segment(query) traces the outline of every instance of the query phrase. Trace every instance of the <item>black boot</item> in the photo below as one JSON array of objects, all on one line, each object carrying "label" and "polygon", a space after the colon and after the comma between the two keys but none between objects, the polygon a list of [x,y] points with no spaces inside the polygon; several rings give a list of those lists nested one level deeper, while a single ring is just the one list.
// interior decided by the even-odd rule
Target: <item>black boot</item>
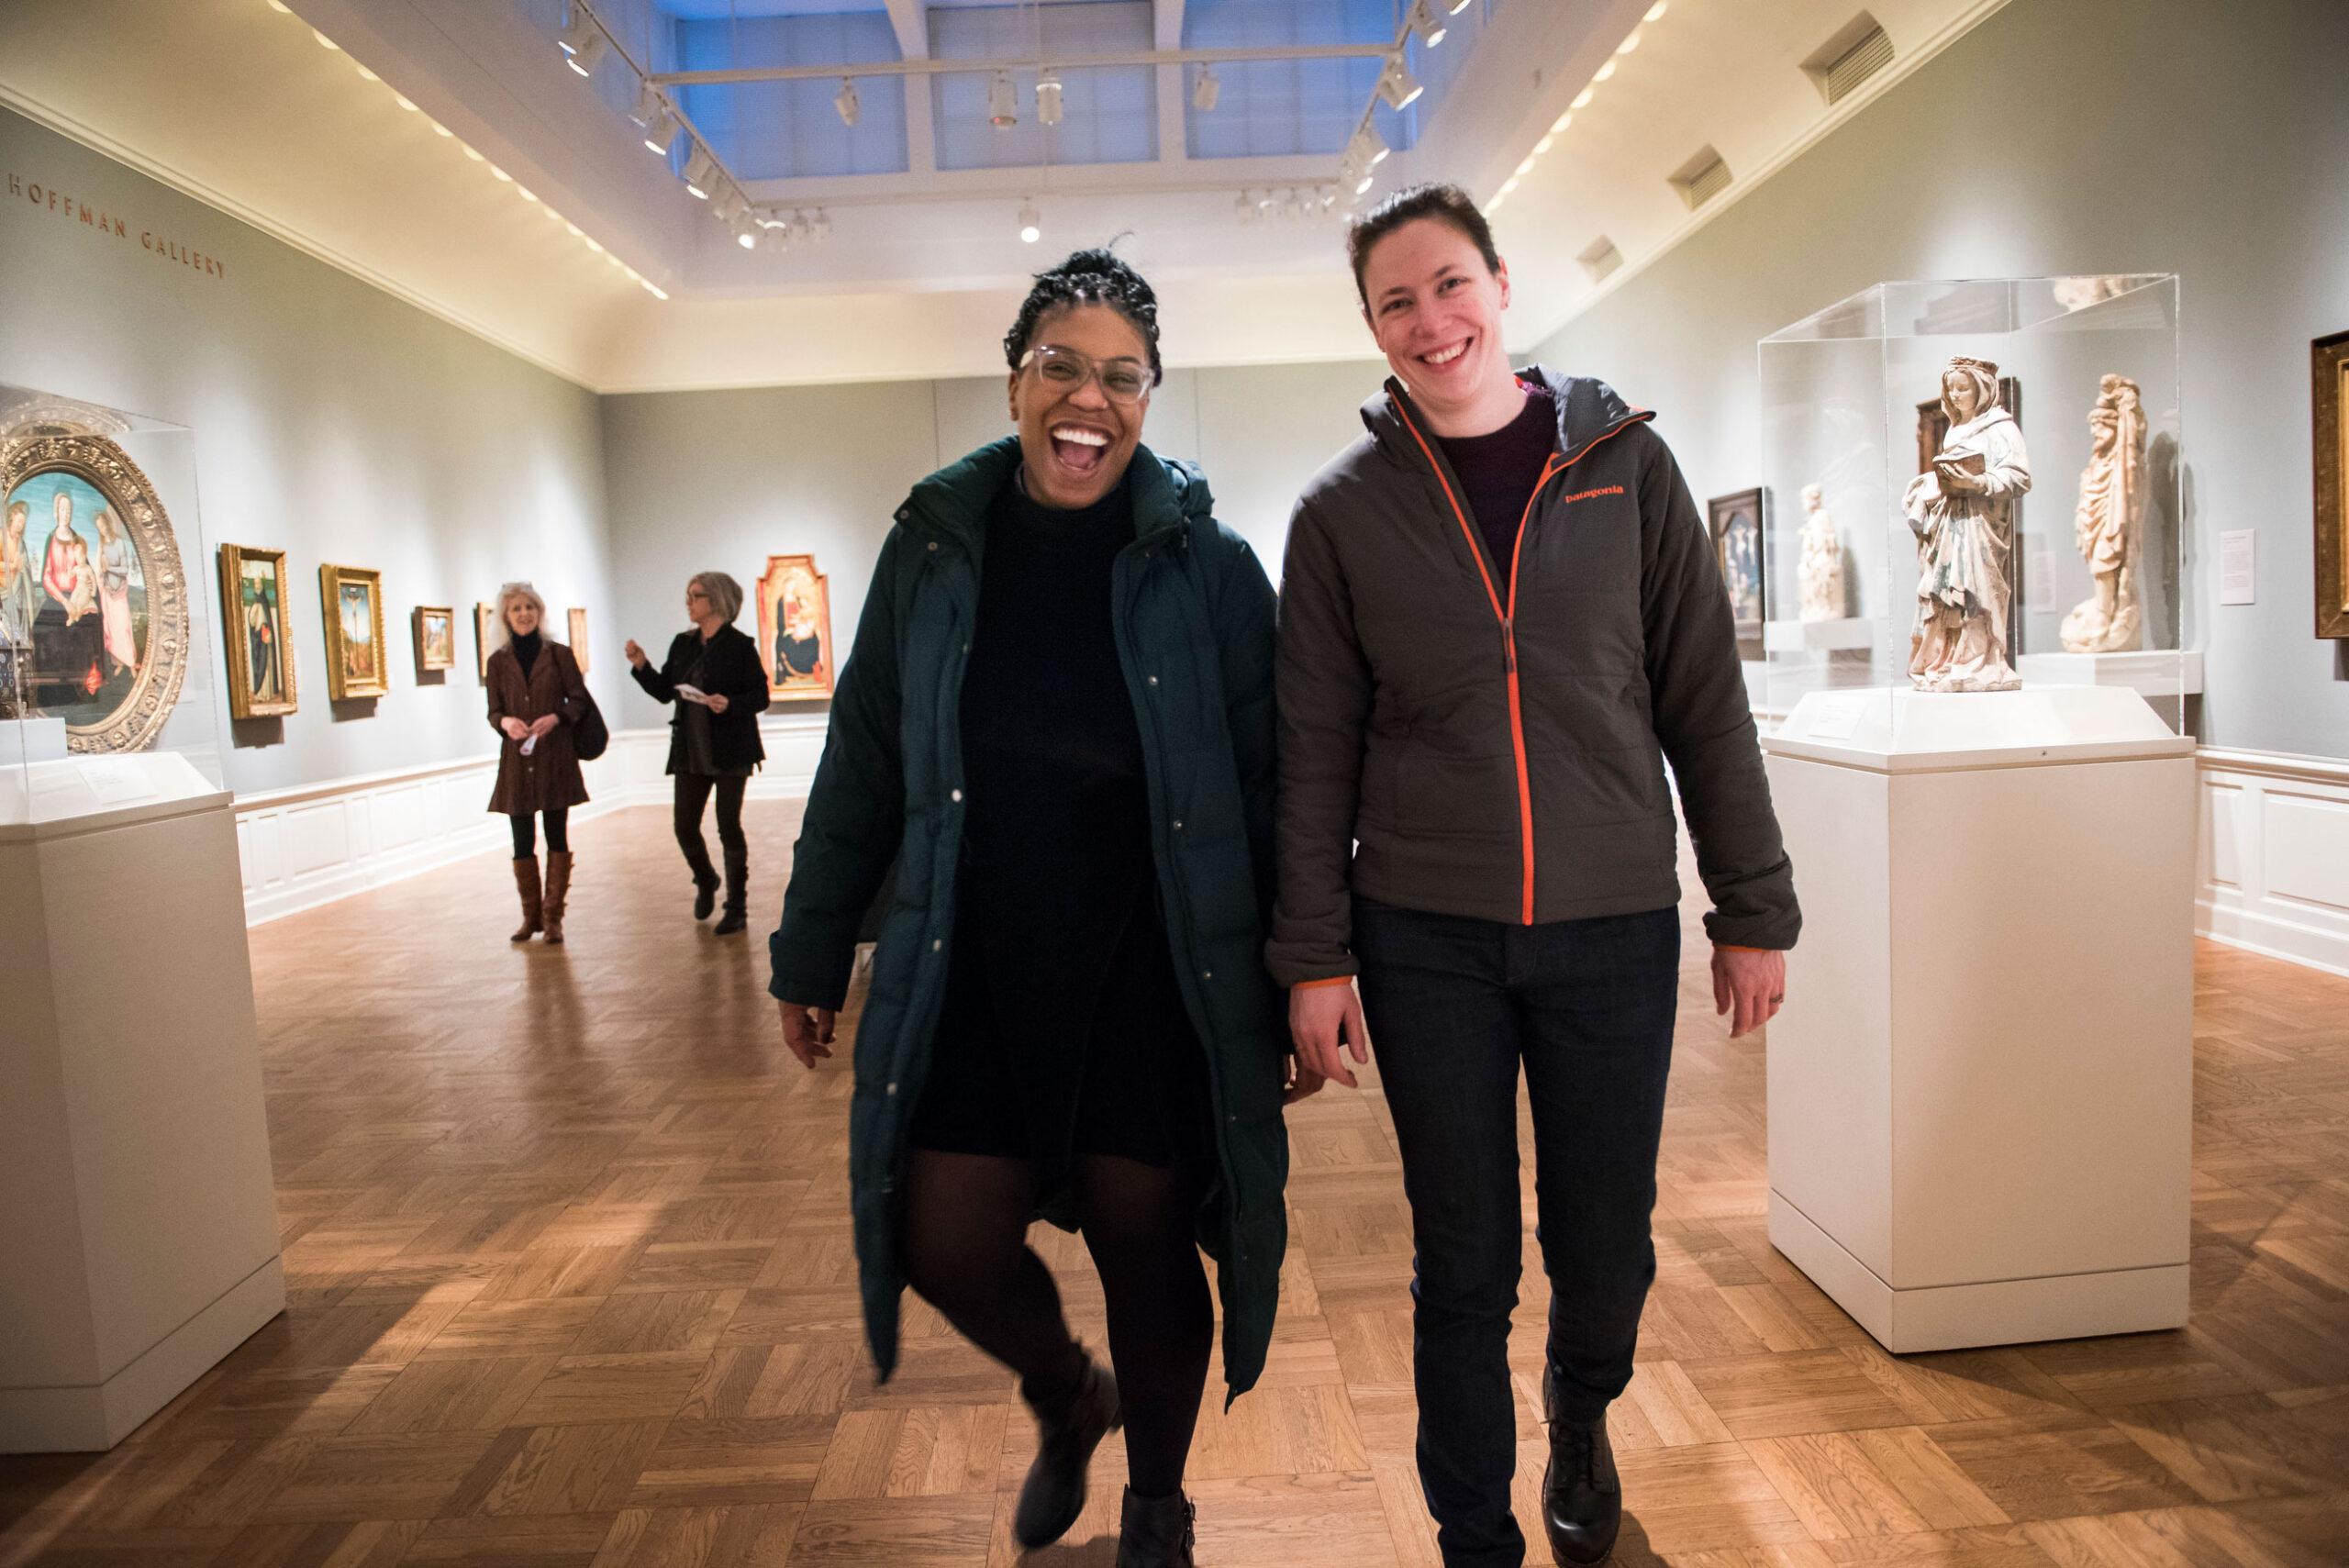
[{"label": "black boot", "polygon": [[1014,1534],[1023,1550],[1036,1550],[1057,1540],[1073,1526],[1082,1510],[1086,1496],[1086,1473],[1091,1456],[1107,1434],[1123,1423],[1114,1376],[1087,1357],[1075,1388],[1063,1399],[1046,1407],[1029,1400],[1040,1426],[1038,1451],[1021,1489],[1015,1513]]},{"label": "black boot", "polygon": [[1161,1498],[1144,1498],[1129,1488],[1124,1492],[1120,1537],[1115,1568],[1193,1568],[1195,1505],[1179,1490]]},{"label": "black boot", "polygon": [[1620,1485],[1604,1421],[1580,1423],[1557,1417],[1554,1383],[1545,1374],[1545,1403],[1550,1431],[1550,1456],[1542,1489],[1544,1529],[1556,1562],[1583,1568],[1605,1562],[1610,1555],[1620,1529],[1621,1510]]},{"label": "black boot", "polygon": [[717,896],[721,884],[718,873],[710,861],[705,842],[696,835],[690,840],[680,838],[680,845],[696,885],[694,917],[697,920],[707,919],[716,907]]},{"label": "black boot", "polygon": [[726,897],[724,913],[714,929],[716,935],[729,935],[742,930],[746,928],[748,857],[747,844],[736,845],[729,844],[724,847],[726,879]]}]

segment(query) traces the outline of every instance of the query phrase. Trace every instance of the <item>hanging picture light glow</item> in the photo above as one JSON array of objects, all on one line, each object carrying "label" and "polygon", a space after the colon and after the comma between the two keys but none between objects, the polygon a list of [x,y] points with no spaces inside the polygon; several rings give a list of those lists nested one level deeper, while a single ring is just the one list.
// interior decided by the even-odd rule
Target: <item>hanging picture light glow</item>
[{"label": "hanging picture light glow", "polygon": [[1033,244],[1041,239],[1041,215],[1031,201],[1024,204],[1018,216],[1019,239],[1024,242]]},{"label": "hanging picture light glow", "polygon": [[1057,126],[1063,120],[1063,85],[1055,70],[1046,67],[1041,75],[1037,89],[1039,122],[1046,126]]},{"label": "hanging picture light glow", "polygon": [[1016,104],[1018,95],[1009,72],[997,71],[991,79],[988,91],[988,105],[990,124],[999,128],[1007,128],[1017,124]]}]

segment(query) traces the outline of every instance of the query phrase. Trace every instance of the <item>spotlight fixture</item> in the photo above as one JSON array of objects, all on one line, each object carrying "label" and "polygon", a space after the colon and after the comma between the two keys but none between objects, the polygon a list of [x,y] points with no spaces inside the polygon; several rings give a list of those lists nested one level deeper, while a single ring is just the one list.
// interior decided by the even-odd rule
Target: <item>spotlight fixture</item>
[{"label": "spotlight fixture", "polygon": [[1220,85],[1212,64],[1203,64],[1195,82],[1192,98],[1193,106],[1202,113],[1214,111],[1219,100]]},{"label": "spotlight fixture", "polygon": [[700,199],[708,200],[718,171],[717,161],[706,147],[696,142],[686,162],[683,176],[684,183],[691,195]]},{"label": "spotlight fixture", "polygon": [[661,115],[665,112],[665,104],[657,86],[647,81],[640,83],[635,106],[629,112],[629,119],[639,126],[649,129],[656,124]]},{"label": "spotlight fixture", "polygon": [[1258,210],[1253,197],[1248,191],[1242,191],[1237,199],[1235,210],[1238,220],[1244,224],[1252,223],[1258,216]]},{"label": "spotlight fixture", "polygon": [[812,218],[803,220],[805,229],[812,242],[820,243],[828,238],[831,228],[828,209],[818,208]]},{"label": "spotlight fixture", "polygon": [[[1474,0],[1447,0],[1448,15],[1456,16],[1467,8]],[[1661,4],[1657,9],[1661,10]]]},{"label": "spotlight fixture", "polygon": [[1041,73],[1037,88],[1038,116],[1040,122],[1046,126],[1056,126],[1063,121],[1063,84],[1055,70],[1047,66]]},{"label": "spotlight fixture", "polygon": [[1401,51],[1397,50],[1387,54],[1386,66],[1377,84],[1378,95],[1393,109],[1399,112],[1414,102],[1424,91],[1409,70]]},{"label": "spotlight fixture", "polygon": [[1359,128],[1349,145],[1349,155],[1365,171],[1374,169],[1390,155],[1391,150],[1375,128],[1367,123]]},{"label": "spotlight fixture", "polygon": [[570,69],[584,78],[591,78],[608,49],[608,42],[602,30],[584,10],[574,7],[573,22],[559,39]]},{"label": "spotlight fixture", "polygon": [[1008,128],[1017,124],[1016,104],[1018,96],[1010,72],[999,70],[992,77],[988,90],[988,106],[990,124],[998,128]]},{"label": "spotlight fixture", "polygon": [[1405,23],[1407,29],[1419,34],[1423,48],[1431,49],[1440,45],[1447,35],[1448,29],[1431,7],[1428,0],[1413,0]]},{"label": "spotlight fixture", "polygon": [[675,117],[664,105],[650,126],[643,139],[643,145],[655,154],[665,158],[681,128]]},{"label": "spotlight fixture", "polygon": [[1024,242],[1033,244],[1040,240],[1041,233],[1040,214],[1030,199],[1020,209],[1018,217],[1019,239]]},{"label": "spotlight fixture", "polygon": [[861,108],[859,97],[853,79],[844,77],[839,93],[834,99],[834,106],[844,126],[852,128],[858,123]]}]

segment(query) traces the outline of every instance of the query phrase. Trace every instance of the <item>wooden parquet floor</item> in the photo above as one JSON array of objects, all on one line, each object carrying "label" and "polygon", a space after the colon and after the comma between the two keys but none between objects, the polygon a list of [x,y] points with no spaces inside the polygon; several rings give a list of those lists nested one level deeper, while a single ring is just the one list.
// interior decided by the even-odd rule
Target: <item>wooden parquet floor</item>
[{"label": "wooden parquet floor", "polygon": [[[860,1345],[844,1170],[845,1059],[806,1075],[776,1046],[762,939],[718,940],[693,922],[663,811],[632,810],[583,824],[569,945],[514,951],[508,870],[489,856],[256,929],[252,941],[291,1307],[112,1453],[0,1460],[0,1564],[382,1568],[396,1563],[664,1568],[1008,1565],[1008,1511],[1034,1441],[1009,1380],[910,1296],[901,1374],[876,1388]],[[1893,1359],[1766,1245],[1762,1045],[1723,1037],[1692,943],[1655,1218],[1661,1262],[1633,1385],[1611,1416],[1629,1504],[1620,1562],[1736,1568],[1940,1563],[1957,1568],[2302,1568],[2349,1562],[2349,982],[2205,943],[2198,957],[2194,1323],[2182,1332]],[[1294,1116],[1293,1241],[1269,1373],[1228,1414],[1212,1378],[1190,1473],[1210,1568],[1425,1567],[1438,1562],[1411,1467],[1408,1216],[1383,1100],[1331,1089]],[[1514,1353],[1521,1385],[1520,1504],[1538,1563],[1540,1272],[1531,1250]],[[1097,1462],[1094,1502],[1067,1543],[1029,1559],[1039,1568],[1109,1568],[1122,1452],[1113,1438]],[[752,804],[756,908],[772,920],[797,810]],[[1101,1297],[1079,1243],[1041,1233],[1083,1335],[1100,1342]]]}]

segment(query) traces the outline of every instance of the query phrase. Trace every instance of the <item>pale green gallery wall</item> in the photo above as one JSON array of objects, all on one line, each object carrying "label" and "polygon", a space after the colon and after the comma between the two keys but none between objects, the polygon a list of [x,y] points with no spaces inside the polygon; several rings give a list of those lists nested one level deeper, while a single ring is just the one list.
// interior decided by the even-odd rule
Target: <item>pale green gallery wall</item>
[{"label": "pale green gallery wall", "polygon": [[[576,604],[609,626],[611,557],[597,397],[141,173],[9,112],[0,117],[0,382],[130,411],[192,428],[202,539],[182,503],[173,502],[185,568],[203,591],[198,629],[228,786],[242,794],[486,753],[495,747],[473,668],[465,606],[511,578],[532,578],[557,613]],[[298,713],[231,726],[220,691],[215,549],[220,541],[289,550]],[[374,701],[328,703],[317,573],[325,562],[384,571],[392,692]],[[440,684],[418,684],[406,616],[418,602],[459,607],[462,664]],[[607,704],[622,684],[618,659],[599,663],[591,683]],[[173,261],[170,247],[211,260],[210,269]],[[98,213],[122,217],[125,233],[98,232]]]},{"label": "pale green gallery wall", "polygon": [[[2212,745],[2332,756],[2349,755],[2349,648],[2314,639],[2309,341],[2349,328],[2349,101],[2340,80],[2349,55],[2349,5],[2323,0],[2015,0],[1538,349],[1544,362],[1606,379],[1658,417],[1699,498],[1752,486],[1762,466],[1755,340],[1878,281],[2137,272],[2181,274],[2186,641],[2207,651],[2201,738]],[[2256,605],[2218,606],[2218,534],[2256,530]],[[2067,529],[2078,469],[2046,465],[2033,501],[2059,534]]]}]

